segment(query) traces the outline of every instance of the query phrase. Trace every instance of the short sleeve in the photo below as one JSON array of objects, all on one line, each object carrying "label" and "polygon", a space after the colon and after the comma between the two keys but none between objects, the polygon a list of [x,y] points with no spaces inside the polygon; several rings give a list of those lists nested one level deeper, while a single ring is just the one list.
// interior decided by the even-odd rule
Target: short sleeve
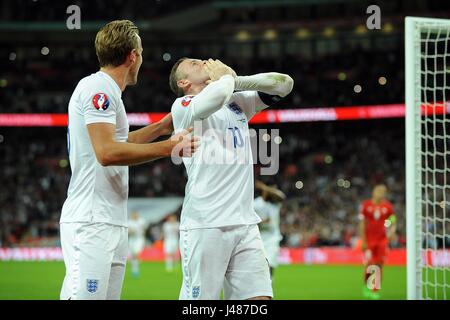
[{"label": "short sleeve", "polygon": [[250,120],[257,112],[257,105],[262,104],[263,104],[259,97],[258,92],[256,91],[240,91],[235,93],[234,92],[230,100],[231,102],[235,102],[242,110],[246,115],[248,120]]},{"label": "short sleeve", "polygon": [[86,125],[94,123],[105,123],[116,124],[116,115],[118,108],[118,103],[111,93],[106,90],[87,90],[87,92],[82,92],[80,96],[85,122]]},{"label": "short sleeve", "polygon": [[183,129],[187,129],[193,126],[193,121],[192,100],[193,96],[183,96],[185,97],[176,99],[172,106],[171,111],[173,119],[173,123],[175,131]]}]

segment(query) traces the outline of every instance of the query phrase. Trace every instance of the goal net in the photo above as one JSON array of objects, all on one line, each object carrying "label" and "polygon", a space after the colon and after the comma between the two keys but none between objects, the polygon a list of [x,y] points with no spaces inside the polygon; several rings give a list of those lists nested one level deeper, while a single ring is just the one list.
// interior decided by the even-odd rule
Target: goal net
[{"label": "goal net", "polygon": [[450,299],[450,127],[450,20],[425,18],[406,17],[405,22],[405,51],[406,151],[406,197],[407,231],[407,299]]}]

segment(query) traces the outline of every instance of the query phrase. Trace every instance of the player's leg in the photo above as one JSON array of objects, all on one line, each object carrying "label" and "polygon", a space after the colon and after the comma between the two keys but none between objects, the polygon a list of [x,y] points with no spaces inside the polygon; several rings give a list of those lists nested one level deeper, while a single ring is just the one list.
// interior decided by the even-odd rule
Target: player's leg
[{"label": "player's leg", "polygon": [[239,235],[239,240],[233,252],[226,275],[226,279],[224,283],[224,295],[225,299],[239,300],[250,299],[271,299],[273,296],[272,285],[270,275],[269,266],[263,245],[257,225],[250,225],[236,228]]},{"label": "player's leg", "polygon": [[138,277],[140,273],[139,270],[139,263],[138,259],[137,254],[138,253],[134,252],[132,254],[131,264],[131,268],[132,274],[134,277]]},{"label": "player's leg", "polygon": [[167,272],[172,272],[173,270],[173,261],[174,263],[173,257],[173,253],[176,249],[176,243],[169,241],[166,240],[164,243],[165,263],[165,267]]},{"label": "player's leg", "polygon": [[202,229],[184,230],[180,231],[180,246],[183,280],[181,291],[179,296],[180,300],[219,300],[221,293],[229,260],[234,246],[233,238],[226,228],[211,228],[209,229]]},{"label": "player's leg", "polygon": [[173,265],[174,263],[173,254],[170,252],[169,251],[166,255],[166,271],[171,272],[173,271]]},{"label": "player's leg", "polygon": [[75,300],[106,300],[112,263],[115,249],[117,245],[118,238],[112,225],[101,223],[83,223],[76,231],[76,241],[75,239],[78,261],[78,267],[76,280],[73,287],[71,298]]},{"label": "player's leg", "polygon": [[280,248],[278,243],[267,243],[265,246],[266,254],[266,258],[268,259],[270,275],[273,283],[274,270],[278,265],[278,257]]},{"label": "player's leg", "polygon": [[382,265],[380,258],[383,254],[383,252],[381,249],[380,244],[373,244],[370,248],[371,255],[366,268],[367,284],[367,288],[368,292],[366,293],[366,297],[370,298],[375,300],[380,298],[379,291],[381,284],[381,270],[380,266]]},{"label": "player's leg", "polygon": [[364,273],[363,280],[364,278],[363,291],[363,296],[367,298],[369,298],[371,294],[371,286],[369,283],[371,272],[370,273],[371,267],[370,267],[373,263],[373,253],[374,249],[373,246],[368,246],[366,250],[363,253]]},{"label": "player's leg", "polygon": [[373,258],[373,263],[375,267],[376,265],[375,273],[376,271],[375,277],[376,275],[376,285],[373,289],[375,299],[379,299],[381,296],[380,297],[380,292],[382,285],[383,272],[383,268],[386,258],[388,250],[388,245],[384,242],[380,242],[377,246],[376,251]]},{"label": "player's leg", "polygon": [[79,266],[79,260],[77,256],[77,245],[75,242],[75,235],[78,223],[61,223],[60,226],[60,230],[61,244],[64,261],[65,266],[66,270],[64,279],[60,294],[60,300],[67,300],[71,299],[73,288],[76,283],[77,273]]},{"label": "player's leg", "polygon": [[120,300],[123,284],[125,274],[127,257],[128,253],[128,233],[127,228],[123,227],[115,226],[116,233],[120,238],[116,248],[112,262],[110,274],[106,299],[109,300]]},{"label": "player's leg", "polygon": [[141,239],[137,238],[130,242],[131,257],[132,255],[131,263],[132,273],[134,277],[138,277],[140,273],[139,266],[139,256],[143,249],[144,245],[144,239]]}]

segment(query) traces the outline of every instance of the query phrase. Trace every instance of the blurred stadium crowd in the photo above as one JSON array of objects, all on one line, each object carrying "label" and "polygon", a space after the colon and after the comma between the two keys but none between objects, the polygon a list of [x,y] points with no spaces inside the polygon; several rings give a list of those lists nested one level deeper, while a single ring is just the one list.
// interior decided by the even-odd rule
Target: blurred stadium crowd
[{"label": "blurred stadium crowd", "polygon": [[[402,101],[403,89],[403,73],[398,71],[398,66],[403,64],[403,51],[377,52],[360,48],[349,52],[323,56],[320,60],[296,56],[286,56],[280,60],[255,56],[247,59],[238,59],[225,55],[217,56],[235,69],[238,74],[245,75],[275,70],[289,74],[296,80],[293,93],[276,108],[338,106],[387,103],[397,103]],[[0,90],[0,99],[7,108],[8,112],[19,113],[66,113],[66,102],[70,99],[71,91],[80,79],[98,70],[96,57],[92,47],[52,46],[48,55],[42,55],[38,47],[28,48],[0,49],[1,54],[0,67],[3,71],[2,75],[8,82],[4,85],[7,90]],[[168,76],[175,59],[165,62],[162,58],[146,57],[147,51],[152,52],[152,47],[144,45],[144,62],[141,68],[138,85],[127,89],[122,96],[128,112],[137,112],[168,111],[174,99],[168,85]],[[209,58],[192,50],[191,57]],[[362,88],[362,92],[354,93],[354,84],[359,84]],[[367,68],[368,61],[382,68]],[[387,81],[381,85],[378,80],[383,76]],[[361,79],[357,83],[353,79]]]},{"label": "blurred stadium crowd", "polygon": [[[280,168],[278,174],[273,176],[258,175],[260,165],[256,165],[255,176],[267,183],[275,184],[287,194],[288,198],[282,209],[281,228],[283,236],[282,245],[293,247],[320,246],[355,246],[357,241],[358,211],[359,203],[370,196],[371,188],[375,183],[386,183],[390,191],[389,195],[399,219],[398,236],[391,245],[400,246],[405,245],[404,188],[404,157],[403,124],[401,120],[378,120],[369,122],[325,123],[305,123],[294,125],[281,125],[279,134],[282,139],[280,146]],[[56,245],[58,240],[58,223],[61,207],[65,198],[70,174],[66,151],[65,131],[60,128],[28,129],[11,128],[3,132],[4,140],[0,145],[5,156],[2,160],[3,179],[0,188],[0,202],[2,206],[0,218],[0,238],[2,246],[31,245]],[[130,168],[130,197],[183,196],[186,179],[184,167],[172,163],[169,159]],[[149,226],[147,235],[149,242],[158,241],[160,224]]]}]

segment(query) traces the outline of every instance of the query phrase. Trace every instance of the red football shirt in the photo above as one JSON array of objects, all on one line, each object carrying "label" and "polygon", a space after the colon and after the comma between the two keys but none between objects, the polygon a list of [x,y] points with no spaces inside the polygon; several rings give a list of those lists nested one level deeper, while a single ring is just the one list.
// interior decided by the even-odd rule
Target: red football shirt
[{"label": "red football shirt", "polygon": [[386,232],[385,222],[390,216],[394,214],[393,209],[393,205],[389,201],[385,200],[381,201],[379,204],[375,204],[372,200],[366,200],[361,203],[360,209],[360,218],[364,220],[365,224],[365,232],[367,243],[369,246],[380,242],[387,241]]}]

